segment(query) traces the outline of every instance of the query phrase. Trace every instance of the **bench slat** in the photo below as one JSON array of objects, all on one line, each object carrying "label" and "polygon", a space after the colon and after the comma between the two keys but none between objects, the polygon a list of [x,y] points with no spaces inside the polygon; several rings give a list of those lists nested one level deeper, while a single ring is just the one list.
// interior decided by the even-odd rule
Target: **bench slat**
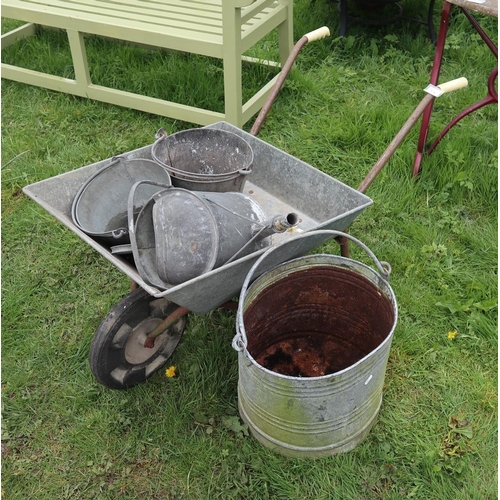
[{"label": "bench slat", "polygon": [[[138,43],[147,43],[162,47],[183,50],[183,42],[187,51],[221,58],[223,41],[222,36],[222,16],[220,2],[192,0],[165,0],[161,2],[139,2],[135,0],[104,1],[100,0],[4,0],[2,4],[2,12],[4,16],[65,29],[75,29],[86,33],[116,38]],[[270,16],[275,7],[271,8],[267,7],[248,21],[242,28],[242,38],[253,31],[254,26],[262,23],[265,18]],[[186,4],[197,8],[185,8]],[[154,35],[158,37],[152,42],[145,41],[154,39]]]},{"label": "bench slat", "polygon": [[[206,13],[187,9],[171,8],[165,7],[161,9],[142,8],[122,5],[120,9],[116,9],[116,5],[105,2],[86,0],[75,2],[64,0],[51,0],[49,7],[43,2],[21,0],[17,3],[23,8],[43,16],[58,16],[58,26],[64,28],[65,17],[68,22],[77,22],[86,23],[99,22],[119,27],[131,27],[136,26],[143,31],[160,32],[172,28],[222,36],[222,22],[221,15],[216,19],[210,19]],[[4,12],[10,7],[8,1],[1,5]],[[188,36],[187,32],[184,36]]]},{"label": "bench slat", "polygon": [[61,0],[61,4],[67,4],[70,8],[84,6],[89,9],[100,8],[105,9],[109,12],[111,16],[122,13],[135,13],[141,15],[145,15],[154,20],[158,16],[165,18],[173,16],[182,15],[194,25],[209,23],[222,26],[222,11],[221,6],[213,3],[209,4],[202,2],[167,0],[164,2],[139,2],[136,0],[112,0],[104,2],[101,0]]}]

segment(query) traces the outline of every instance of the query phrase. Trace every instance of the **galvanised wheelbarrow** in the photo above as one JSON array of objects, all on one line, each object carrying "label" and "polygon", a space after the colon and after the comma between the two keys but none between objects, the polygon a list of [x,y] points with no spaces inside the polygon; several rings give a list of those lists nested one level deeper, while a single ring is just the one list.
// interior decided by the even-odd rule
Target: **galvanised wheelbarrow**
[{"label": "galvanised wheelbarrow", "polygon": [[[112,253],[110,243],[92,238],[76,226],[71,217],[72,200],[86,180],[109,163],[108,159],[24,187],[25,193],[97,251],[139,286],[120,301],[110,310],[95,333],[90,350],[90,364],[93,373],[100,382],[109,388],[124,389],[144,381],[164,366],[178,344],[186,325],[187,311],[203,315],[227,303],[238,294],[249,270],[266,248],[257,251],[180,284],[162,290],[150,285],[143,280],[133,262],[124,255]],[[208,127],[232,132],[247,140],[254,151],[253,171],[245,182],[244,193],[256,201],[268,214],[285,213],[297,213],[299,224],[294,230],[272,235],[272,245],[299,233],[320,229],[344,230],[366,208],[372,204],[372,200],[365,195],[256,137],[225,122],[219,122]],[[151,145],[120,155],[128,159],[151,159]],[[281,255],[285,259],[291,259],[307,253],[320,243],[314,238],[314,246],[307,240],[289,255]],[[255,274],[259,275],[281,262],[266,261],[266,265]]]},{"label": "galvanised wheelbarrow", "polygon": [[[83,185],[112,162],[117,170],[131,160],[154,160],[153,143],[118,156],[123,160],[117,164],[113,157],[27,186],[23,189],[25,193],[97,251],[132,280],[132,291],[110,310],[95,333],[90,350],[90,367],[97,380],[109,388],[126,389],[149,378],[165,364],[179,342],[186,325],[186,314],[191,312],[202,315],[227,304],[238,294],[249,270],[265,249],[258,250],[180,284],[159,288],[144,280],[134,262],[128,255],[114,251],[112,242],[88,233],[73,219],[72,204]],[[296,44],[250,133],[245,132],[225,122],[216,123],[205,128],[231,132],[248,141],[254,154],[252,174],[246,181],[243,195],[248,195],[268,214],[294,214],[299,222],[295,229],[272,235],[272,245],[297,233],[318,229],[344,230],[373,200],[333,178],[255,137],[292,67],[299,52],[307,43],[329,35],[329,28],[323,27],[302,37]],[[310,244],[299,246],[289,258],[296,257],[313,249]],[[255,274],[261,274],[278,262],[269,262]]]}]

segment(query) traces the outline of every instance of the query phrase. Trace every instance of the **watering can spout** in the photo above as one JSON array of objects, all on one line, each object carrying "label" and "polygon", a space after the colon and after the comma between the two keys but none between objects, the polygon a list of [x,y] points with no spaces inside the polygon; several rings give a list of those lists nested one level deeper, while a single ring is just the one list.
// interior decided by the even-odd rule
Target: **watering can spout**
[{"label": "watering can spout", "polygon": [[299,216],[295,213],[292,212],[285,215],[278,215],[265,221],[265,222],[255,226],[254,236],[255,240],[260,241],[269,236],[275,233],[282,233],[297,226],[299,221]]},{"label": "watering can spout", "polygon": [[299,222],[299,216],[295,213],[292,212],[285,215],[279,215],[253,226],[253,237],[229,259],[224,263],[227,264],[244,255],[250,250],[255,252],[255,248],[264,247],[268,245],[263,241],[274,233],[282,233],[297,226]]},{"label": "watering can spout", "polygon": [[272,223],[275,232],[279,232],[280,233],[297,226],[299,221],[299,218],[297,214],[293,212],[288,214],[275,217]]}]

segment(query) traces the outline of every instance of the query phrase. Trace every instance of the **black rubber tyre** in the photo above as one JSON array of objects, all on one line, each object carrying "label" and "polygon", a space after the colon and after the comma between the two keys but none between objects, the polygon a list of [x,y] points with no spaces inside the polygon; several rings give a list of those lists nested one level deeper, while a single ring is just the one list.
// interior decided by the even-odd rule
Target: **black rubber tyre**
[{"label": "black rubber tyre", "polygon": [[151,349],[144,347],[144,341],[146,337],[158,324],[178,307],[164,298],[156,299],[150,295],[141,288],[137,288],[112,307],[100,325],[95,334],[91,344],[89,358],[91,371],[98,381],[108,388],[115,389],[126,389],[144,381],[164,366],[180,341],[186,325],[186,316],[182,317],[171,327],[155,339],[155,345]]}]

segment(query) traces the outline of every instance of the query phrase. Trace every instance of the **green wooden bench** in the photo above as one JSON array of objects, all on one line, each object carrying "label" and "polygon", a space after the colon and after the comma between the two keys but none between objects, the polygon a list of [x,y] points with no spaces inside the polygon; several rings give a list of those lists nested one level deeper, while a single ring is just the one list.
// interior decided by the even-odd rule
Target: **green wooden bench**
[{"label": "green wooden bench", "polygon": [[[246,102],[242,103],[242,60],[246,51],[275,29],[278,35],[280,62],[283,64],[293,48],[293,0],[2,0],[2,17],[23,21],[28,23],[2,36],[2,49],[35,33],[37,25],[66,30],[74,67],[75,79],[69,79],[2,63],[2,78],[51,89],[189,122],[205,125],[223,120],[240,127],[261,108],[277,77],[270,81]],[[221,113],[93,84],[90,75],[84,42],[84,35],[96,35],[155,48],[177,50],[222,59],[224,71],[224,98],[225,112]]]}]

